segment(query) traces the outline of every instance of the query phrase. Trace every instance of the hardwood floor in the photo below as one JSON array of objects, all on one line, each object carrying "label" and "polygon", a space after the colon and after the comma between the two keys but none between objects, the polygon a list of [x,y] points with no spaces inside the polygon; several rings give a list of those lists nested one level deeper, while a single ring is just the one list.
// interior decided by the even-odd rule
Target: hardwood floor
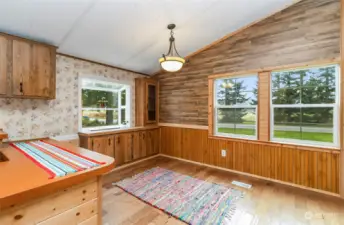
[{"label": "hardwood floor", "polygon": [[[313,225],[340,225],[344,224],[344,201],[338,198],[296,188],[244,176],[199,165],[159,156],[155,158],[121,169],[108,174],[104,177],[103,196],[103,225],[132,224],[147,224],[151,225],[172,224],[185,224],[180,221],[171,217],[159,210],[146,204],[116,187],[112,185],[112,183],[144,171],[144,170],[158,166],[201,179],[220,184],[225,186],[239,189],[245,192],[245,196],[239,203],[235,214],[232,220],[233,224],[242,225],[296,225],[300,224]],[[252,184],[252,189],[246,189],[235,186],[230,183],[234,180]]]}]

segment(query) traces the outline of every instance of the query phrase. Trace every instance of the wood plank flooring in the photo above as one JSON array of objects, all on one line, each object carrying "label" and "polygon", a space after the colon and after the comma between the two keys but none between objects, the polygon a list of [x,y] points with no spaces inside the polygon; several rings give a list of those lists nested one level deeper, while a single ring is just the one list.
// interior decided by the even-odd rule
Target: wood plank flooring
[{"label": "wood plank flooring", "polygon": [[[340,225],[344,224],[344,201],[338,198],[296,188],[244,176],[199,165],[159,156],[155,158],[109,173],[104,177],[103,196],[103,225],[141,224],[158,225],[185,224],[180,221],[171,217],[159,210],[146,204],[116,187],[112,185],[112,183],[154,167],[158,166],[201,179],[220,184],[229,187],[233,187],[241,190],[245,192],[245,196],[239,203],[235,214],[232,220],[233,224],[242,225],[296,225],[300,224],[311,225]],[[230,183],[235,180],[254,185],[251,189],[246,189],[235,186]]]}]

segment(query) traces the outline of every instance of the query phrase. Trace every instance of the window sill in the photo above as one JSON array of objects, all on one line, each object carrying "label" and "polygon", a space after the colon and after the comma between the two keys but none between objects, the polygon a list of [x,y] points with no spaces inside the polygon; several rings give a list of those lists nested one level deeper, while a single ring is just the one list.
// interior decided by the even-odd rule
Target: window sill
[{"label": "window sill", "polygon": [[251,139],[236,138],[224,136],[213,135],[209,135],[208,138],[210,139],[214,139],[226,141],[238,142],[245,143],[258,144],[267,146],[278,147],[291,148],[299,150],[313,151],[318,152],[326,152],[334,154],[340,154],[341,149],[336,147],[331,146],[327,147],[323,146],[315,146],[289,143],[285,142],[269,141],[263,141]]}]

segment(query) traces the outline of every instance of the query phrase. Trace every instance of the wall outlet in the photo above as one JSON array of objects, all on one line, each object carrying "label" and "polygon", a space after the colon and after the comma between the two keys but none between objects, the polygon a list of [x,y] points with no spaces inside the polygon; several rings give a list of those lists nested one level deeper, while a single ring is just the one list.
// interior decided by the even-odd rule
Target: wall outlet
[{"label": "wall outlet", "polygon": [[226,152],[228,151],[224,150],[221,150],[221,155],[222,157],[226,157]]}]

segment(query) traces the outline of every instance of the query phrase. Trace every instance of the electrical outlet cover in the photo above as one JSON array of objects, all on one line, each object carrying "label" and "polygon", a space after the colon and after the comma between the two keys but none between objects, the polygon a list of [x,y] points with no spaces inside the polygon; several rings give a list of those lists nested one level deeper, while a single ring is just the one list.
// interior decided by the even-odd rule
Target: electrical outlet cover
[{"label": "electrical outlet cover", "polygon": [[221,150],[221,155],[222,157],[226,157],[226,150]]}]

